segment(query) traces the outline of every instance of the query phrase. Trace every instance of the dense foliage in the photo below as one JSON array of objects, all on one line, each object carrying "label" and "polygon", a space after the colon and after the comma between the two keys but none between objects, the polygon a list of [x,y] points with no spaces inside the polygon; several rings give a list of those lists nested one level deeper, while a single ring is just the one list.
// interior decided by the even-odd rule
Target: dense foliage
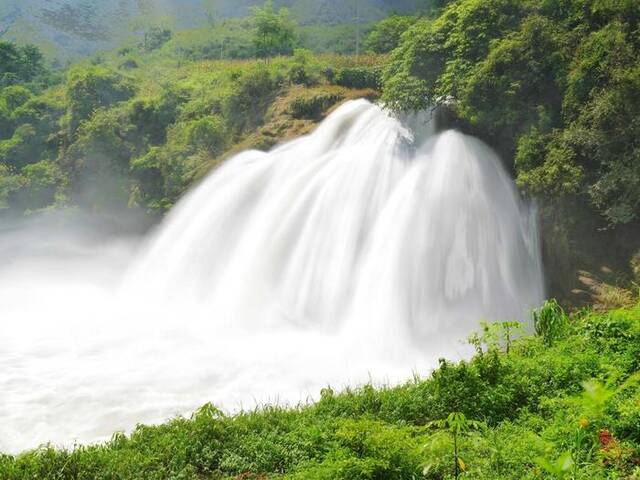
[{"label": "dense foliage", "polygon": [[272,0],[268,0],[263,7],[254,7],[252,11],[253,15],[254,32],[253,41],[256,54],[259,57],[269,57],[277,55],[281,55],[292,54],[296,44],[296,39],[295,24],[290,20],[288,9],[282,8],[277,12],[275,11]]},{"label": "dense foliage", "polygon": [[[0,89],[0,212],[12,214],[32,213],[46,208],[78,206],[94,211],[109,211],[137,206],[154,213],[162,213],[174,203],[193,182],[231,152],[250,147],[267,148],[288,137],[305,133],[332,107],[341,100],[371,93],[355,90],[377,85],[378,58],[362,59],[357,67],[353,59],[340,57],[316,57],[306,50],[296,50],[295,55],[268,60],[236,61],[217,61],[173,59],[160,44],[170,42],[170,34],[161,30],[153,30],[142,44],[71,67],[61,82],[46,90],[34,86],[32,77],[21,78],[21,83]],[[269,4],[254,12],[255,29],[252,34],[267,56],[284,53],[293,47],[285,11],[277,12]],[[21,57],[17,57],[15,71],[28,71]],[[38,72],[43,69],[40,56],[34,55],[36,63],[31,69]],[[17,47],[7,42],[7,50]]]},{"label": "dense foliage", "polygon": [[417,17],[407,16],[393,15],[377,23],[368,34],[365,40],[365,47],[374,53],[385,54],[390,52],[398,47],[400,43],[402,35],[417,21]]},{"label": "dense foliage", "polygon": [[316,404],[294,408],[267,407],[230,416],[207,404],[189,419],[179,418],[160,426],[138,426],[130,437],[118,433],[107,444],[60,451],[48,446],[16,456],[0,456],[0,480],[43,479],[181,479],[264,478],[317,479],[453,479],[457,470],[461,478],[494,480],[551,479],[640,479],[640,307],[600,314],[585,311],[569,319],[555,304],[548,304],[537,316],[555,328],[540,330],[540,334],[513,340],[513,324],[486,325],[484,331],[470,340],[478,352],[469,362],[452,363],[444,360],[428,379],[418,379],[394,388],[365,387],[338,393],[327,387]]},{"label": "dense foliage", "polygon": [[552,1],[544,0],[452,0],[437,19],[421,19],[406,34],[399,49],[395,51],[385,74],[385,99],[398,109],[416,109],[446,103],[473,132],[481,135],[501,151],[506,159],[515,158],[513,166],[519,185],[525,190],[548,201],[570,197],[585,198],[610,224],[623,224],[637,221],[640,216],[640,152],[637,141],[640,131],[637,114],[640,109],[640,23],[640,3],[633,1],[573,0]]},{"label": "dense foliage", "polygon": [[10,42],[0,41],[0,88],[16,84],[33,82],[44,75],[45,71],[43,56],[37,48],[31,45],[20,47]]}]

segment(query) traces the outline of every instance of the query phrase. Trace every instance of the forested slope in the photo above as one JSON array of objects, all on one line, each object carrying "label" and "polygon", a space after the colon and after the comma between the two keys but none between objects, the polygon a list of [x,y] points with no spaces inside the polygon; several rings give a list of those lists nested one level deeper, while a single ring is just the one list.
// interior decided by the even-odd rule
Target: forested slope
[{"label": "forested slope", "polygon": [[265,8],[256,11],[241,39],[228,39],[224,46],[230,51],[246,49],[247,60],[210,60],[206,49],[186,50],[184,38],[174,38],[160,27],[150,31],[142,45],[133,44],[114,52],[106,53],[55,74],[47,70],[41,54],[35,47],[20,47],[8,42],[0,42],[0,127],[0,215],[24,215],[47,209],[77,207],[96,212],[138,208],[161,215],[198,179],[228,155],[245,148],[268,148],[289,138],[307,133],[333,107],[350,97],[375,97],[382,57],[315,56],[305,50],[296,50],[294,28],[286,12]]}]

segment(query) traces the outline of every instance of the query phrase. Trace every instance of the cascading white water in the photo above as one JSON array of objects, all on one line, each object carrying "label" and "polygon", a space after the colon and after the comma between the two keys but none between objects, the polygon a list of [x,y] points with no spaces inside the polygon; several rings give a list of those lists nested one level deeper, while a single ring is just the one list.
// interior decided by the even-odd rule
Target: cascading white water
[{"label": "cascading white water", "polygon": [[104,249],[79,263],[65,261],[63,272],[85,271],[80,276],[40,270],[43,262],[21,262],[0,271],[0,387],[0,450],[20,450],[45,442],[93,441],[140,422],[155,422],[213,401],[231,409],[264,401],[299,401],[329,383],[337,386],[369,380],[401,381],[416,371],[428,371],[438,356],[456,357],[465,354],[460,342],[484,319],[522,319],[542,298],[542,277],[534,211],[522,203],[495,155],[479,141],[455,132],[415,136],[429,127],[412,130],[365,100],[347,103],[330,116],[313,134],[265,153],[248,151],[227,162],[185,197],[142,248],[121,282],[117,272],[107,275],[96,265],[113,264],[114,252],[122,253],[123,247]]},{"label": "cascading white water", "polygon": [[415,146],[412,132],[377,106],[363,100],[344,105],[312,135],[269,152],[247,152],[230,161],[195,190],[174,211],[151,242],[150,250],[135,271],[133,282],[176,299],[209,303],[217,318],[211,321],[258,328],[291,323],[312,327],[355,327],[357,331],[403,337],[400,343],[451,333],[457,338],[477,326],[478,318],[522,318],[526,309],[541,300],[541,273],[533,211],[521,204],[513,186],[493,152],[477,140],[453,131],[427,137],[426,142]]}]

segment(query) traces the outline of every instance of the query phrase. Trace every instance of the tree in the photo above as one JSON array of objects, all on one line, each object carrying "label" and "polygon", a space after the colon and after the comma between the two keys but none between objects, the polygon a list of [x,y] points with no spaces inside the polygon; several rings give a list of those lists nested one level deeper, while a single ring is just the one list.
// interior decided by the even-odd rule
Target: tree
[{"label": "tree", "polygon": [[39,49],[32,45],[28,45],[21,47],[12,42],[0,41],[0,88],[6,86],[31,82],[42,76],[46,73],[43,56]]},{"label": "tree", "polygon": [[268,0],[263,7],[252,7],[252,13],[253,35],[253,43],[255,50],[257,56],[262,58],[280,55],[287,55],[292,53],[296,44],[296,24],[290,19],[288,9],[282,8],[276,13],[272,0]]},{"label": "tree", "polygon": [[402,34],[412,25],[417,21],[416,17],[393,15],[381,21],[376,24],[373,29],[366,38],[364,44],[366,49],[371,52],[381,54],[388,53],[395,49],[400,43]]},{"label": "tree", "polygon": [[144,36],[143,47],[146,52],[156,50],[160,48],[172,38],[172,30],[158,26],[152,26],[145,32]]},{"label": "tree", "polygon": [[220,0],[203,0],[202,2],[208,24],[213,27],[221,20],[223,15],[222,6]]},{"label": "tree", "polygon": [[[457,480],[461,472],[466,469],[465,463],[460,455],[460,443],[461,437],[468,435],[471,430],[479,430],[486,427],[480,422],[467,419],[463,413],[457,412],[453,412],[445,419],[430,422],[428,426],[436,429],[450,436],[453,442],[453,451],[452,451],[454,463],[454,478]],[[425,469],[427,471],[428,465]]]},{"label": "tree", "polygon": [[67,85],[67,96],[71,118],[71,128],[74,132],[83,120],[88,119],[97,108],[108,107],[132,97],[135,89],[129,80],[117,73],[101,66],[91,66],[89,67],[79,67],[72,70],[69,75]]},{"label": "tree", "polygon": [[[637,227],[640,221],[640,126],[637,113],[640,106],[640,1],[584,0],[458,0],[447,3],[437,16],[421,18],[402,36],[383,73],[383,102],[391,108],[398,110],[420,110],[441,106],[446,109],[449,125],[480,137],[498,151],[524,193],[537,199],[540,208],[545,261],[554,266],[551,281],[556,295],[575,300],[573,279],[575,270],[595,268],[597,262],[626,264],[637,248]],[[599,235],[601,243],[616,244],[608,252],[589,244]]]}]

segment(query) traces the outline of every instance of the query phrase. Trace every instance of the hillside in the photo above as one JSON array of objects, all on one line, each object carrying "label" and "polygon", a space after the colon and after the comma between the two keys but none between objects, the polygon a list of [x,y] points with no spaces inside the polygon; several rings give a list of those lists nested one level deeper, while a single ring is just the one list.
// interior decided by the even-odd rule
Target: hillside
[{"label": "hillside", "polygon": [[[223,19],[248,15],[252,6],[263,4],[262,0],[120,0],[116,3],[93,0],[0,0],[0,39],[23,43],[32,43],[42,48],[49,58],[63,60],[76,58],[114,47],[131,37],[139,37],[148,25],[159,24],[175,30],[205,26]],[[357,20],[365,26],[393,11],[410,12],[431,6],[432,0],[281,0],[275,6],[287,6],[295,20],[302,26],[352,24]]]},{"label": "hillside", "polygon": [[133,207],[158,215],[169,209],[196,180],[230,155],[246,148],[267,149],[280,142],[309,132],[330,109],[347,99],[376,96],[377,66],[384,57],[361,57],[357,63],[353,57],[327,56],[316,57],[303,50],[294,56],[268,60],[195,60],[186,62],[171,55],[171,44],[162,49],[150,53],[110,54],[98,64],[88,62],[74,66],[62,82],[34,95],[21,86],[6,87],[0,99],[0,214],[14,215],[61,207],[82,206],[94,212]]}]

